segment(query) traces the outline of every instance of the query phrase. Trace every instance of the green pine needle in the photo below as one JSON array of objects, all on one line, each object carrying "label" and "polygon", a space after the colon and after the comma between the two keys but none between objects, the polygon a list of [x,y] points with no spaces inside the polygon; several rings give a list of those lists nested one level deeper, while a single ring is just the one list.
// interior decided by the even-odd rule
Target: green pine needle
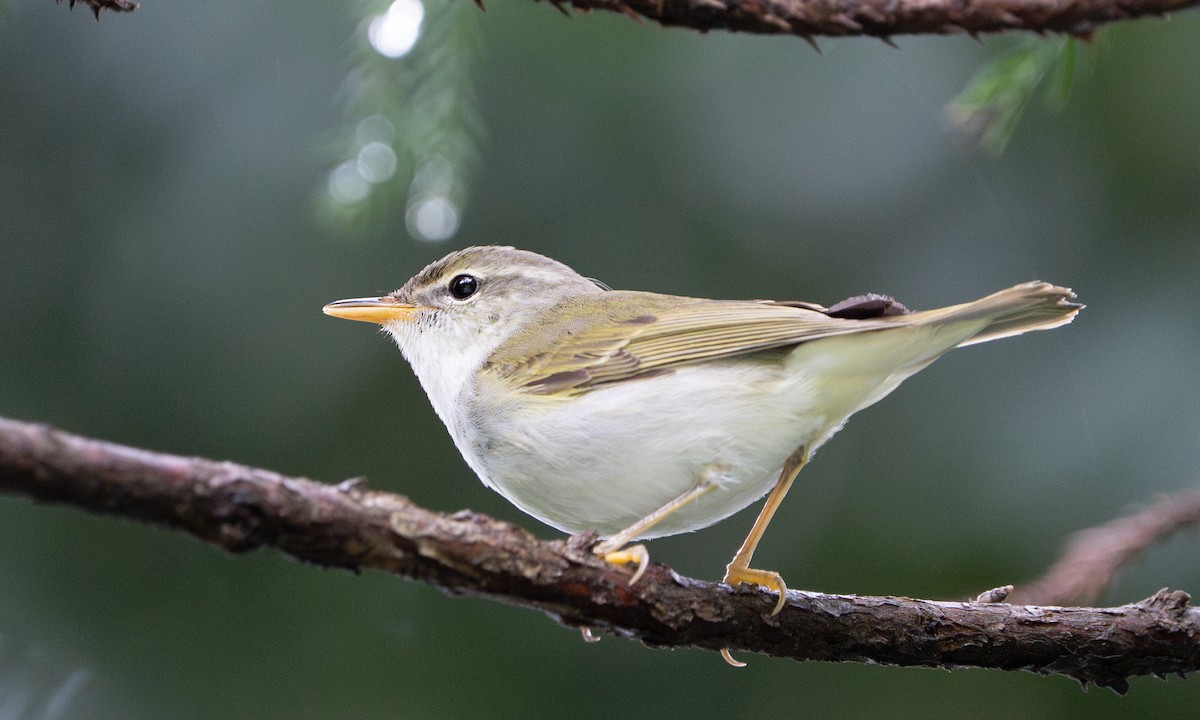
[{"label": "green pine needle", "polygon": [[1072,38],[1053,40],[1041,38],[1023,38],[1011,49],[989,60],[976,74],[967,86],[945,109],[950,123],[966,137],[970,146],[981,147],[994,156],[1001,155],[1034,95],[1045,82],[1045,102],[1053,111],[1061,110],[1069,96],[1076,73],[1079,40]]}]

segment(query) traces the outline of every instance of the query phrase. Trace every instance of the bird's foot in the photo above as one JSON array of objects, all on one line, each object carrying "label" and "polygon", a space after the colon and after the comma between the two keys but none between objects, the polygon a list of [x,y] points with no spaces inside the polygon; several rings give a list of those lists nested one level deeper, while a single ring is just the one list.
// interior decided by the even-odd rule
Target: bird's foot
[{"label": "bird's foot", "polygon": [[772,571],[765,571],[729,563],[723,582],[731,586],[735,586],[739,584],[751,584],[758,585],[777,592],[778,599],[771,613],[772,616],[777,615],[785,606],[787,598],[787,587],[779,573]]},{"label": "bird's foot", "polygon": [[[729,563],[723,582],[731,586],[736,586],[740,584],[755,584],[777,592],[779,596],[770,616],[777,615],[785,605],[787,597],[787,586],[778,572],[760,570],[734,563]],[[746,663],[737,660],[733,658],[728,648],[721,649],[721,656],[728,664],[734,667],[745,667]]]},{"label": "bird's foot", "polygon": [[747,663],[737,660],[733,658],[729,649],[725,648],[720,651],[720,653],[723,659],[731,666],[737,668],[747,667]]},{"label": "bird's foot", "polygon": [[630,581],[630,585],[634,584],[641,578],[649,564],[649,554],[644,545],[640,544],[628,546],[618,550],[610,550],[604,542],[595,548],[594,552],[610,564],[619,565],[635,564],[637,567]]}]

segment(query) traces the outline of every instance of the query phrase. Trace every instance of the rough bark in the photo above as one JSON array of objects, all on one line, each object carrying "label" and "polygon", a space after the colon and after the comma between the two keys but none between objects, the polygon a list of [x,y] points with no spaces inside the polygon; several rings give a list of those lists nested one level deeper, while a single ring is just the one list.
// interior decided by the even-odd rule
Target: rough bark
[{"label": "rough bark", "polygon": [[[815,36],[871,36],[886,39],[895,35],[969,33],[973,35],[1018,30],[1063,33],[1086,37],[1100,24],[1146,16],[1161,16],[1199,4],[1200,0],[739,0],[545,0],[562,10],[568,5],[582,11],[603,10],[657,22],[664,26],[680,26],[704,32],[714,29],[763,34],[788,34],[810,39]],[[72,8],[77,1],[89,6],[99,20],[100,9],[127,12],[137,9],[138,3],[128,0],[69,0]],[[484,0],[475,0],[482,8]]]},{"label": "rough bark", "polygon": [[[657,647],[725,648],[805,660],[848,661],[949,668],[980,667],[1063,675],[1125,692],[1128,676],[1194,672],[1200,665],[1200,610],[1189,606],[1187,593],[1163,591],[1139,603],[1110,608],[1020,606],[991,602],[941,602],[898,597],[866,597],[791,591],[784,611],[772,618],[774,599],[762,591],[687,579],[655,564],[636,585],[629,586],[630,570],[608,565],[587,551],[588,540],[540,541],[518,527],[467,511],[446,515],[420,508],[401,496],[368,490],[352,482],[333,486],[231,463],[163,454],[75,436],[46,426],[0,419],[0,491],[182,530],[234,553],[268,546],[320,567],[375,568],[434,585],[449,593],[485,597],[540,610],[566,625],[598,628]],[[997,588],[984,599],[1002,598],[1008,588]]]},{"label": "rough bark", "polygon": [[764,34],[787,34],[810,38],[814,36],[872,36],[882,38],[906,34],[992,33],[1013,30],[1065,33],[1085,37],[1101,24],[1148,15],[1163,15],[1198,4],[1197,0],[941,0],[547,0],[561,8],[566,4],[580,10],[607,10],[657,22],[665,26],[680,26],[702,31],[717,29]]},{"label": "rough bark", "polygon": [[[101,10],[108,10],[116,12],[131,12],[137,9],[139,4],[130,0],[69,0],[69,8],[73,9],[77,2],[86,6],[92,11],[97,21],[99,20]],[[57,4],[61,4],[62,0],[55,0]]]}]

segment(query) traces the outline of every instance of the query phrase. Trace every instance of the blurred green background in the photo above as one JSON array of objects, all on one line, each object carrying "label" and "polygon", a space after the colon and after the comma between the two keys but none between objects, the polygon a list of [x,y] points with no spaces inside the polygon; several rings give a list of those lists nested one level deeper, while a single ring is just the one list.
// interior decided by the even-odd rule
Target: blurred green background
[{"label": "blurred green background", "polygon": [[[513,244],[548,254],[616,287],[720,297],[790,297],[830,303],[863,291],[889,292],[916,309],[952,304],[1035,277],[1075,287],[1089,307],[1071,327],[953,353],[852,422],[804,472],[755,558],[799,588],[956,599],[1040,574],[1069,534],[1195,482],[1200,464],[1200,326],[1195,312],[1200,264],[1200,13],[1113,26],[1080,60],[1085,72],[1059,115],[1032,106],[1002,157],[969,154],[947,129],[942,109],[1005,39],[898,38],[899,51],[872,40],[824,41],[820,56],[800,40],[666,30],[606,14],[565,18],[546,3],[495,2],[475,18],[474,108],[458,234],[443,243],[413,240],[404,229],[404,182],[378,187],[400,200],[334,212],[325,187],[361,108],[350,79],[368,48],[363,19],[385,3],[146,2],[136,14],[102,18],[44,0],[20,0],[0,20],[0,414],[138,446],[237,461],[333,482],[356,476],[440,510],[480,510],[555,537],[482,486],[461,461],[397,350],[366,326],[322,317],[325,301],[388,291],[447,250],[473,244]],[[234,558],[176,533],[0,496],[0,718],[322,718],[667,717],[1108,718],[1190,716],[1200,704],[1200,683],[1137,679],[1128,697],[1026,674],[799,663],[752,656],[735,672],[714,653],[651,650],[610,636],[594,646],[537,613],[439,592],[372,572],[360,576],[305,567],[268,550]],[[1196,535],[1173,538],[1129,570],[1105,601],[1134,601],[1164,586],[1200,592]],[[690,575],[716,580],[752,521],[752,510],[698,534],[653,542],[652,557]],[[411,59],[388,61],[402,77]]]}]

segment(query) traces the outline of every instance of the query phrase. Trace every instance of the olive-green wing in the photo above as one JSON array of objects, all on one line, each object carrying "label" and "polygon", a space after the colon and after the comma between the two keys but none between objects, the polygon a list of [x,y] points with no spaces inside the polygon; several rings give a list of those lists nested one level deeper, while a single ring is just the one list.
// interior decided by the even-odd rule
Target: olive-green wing
[{"label": "olive-green wing", "polygon": [[897,326],[895,320],[856,320],[831,317],[818,310],[819,306],[800,306],[762,301],[717,301],[614,290],[575,298],[553,309],[554,331],[546,332],[547,323],[533,323],[535,329],[502,345],[491,357],[485,369],[517,384],[531,393],[582,392],[604,384],[669,370],[680,365],[785,347],[820,338]]},{"label": "olive-green wing", "polygon": [[627,291],[600,292],[576,297],[553,308],[545,318],[535,318],[531,331],[518,335],[497,349],[483,369],[531,393],[580,393],[605,384],[668,371],[680,365],[792,346],[816,339],[914,325],[967,325],[967,334],[934,352],[1067,324],[1081,308],[1070,289],[1036,281],[1024,283],[968,303],[913,313],[886,296],[861,295],[827,309],[809,303],[705,300]]}]

